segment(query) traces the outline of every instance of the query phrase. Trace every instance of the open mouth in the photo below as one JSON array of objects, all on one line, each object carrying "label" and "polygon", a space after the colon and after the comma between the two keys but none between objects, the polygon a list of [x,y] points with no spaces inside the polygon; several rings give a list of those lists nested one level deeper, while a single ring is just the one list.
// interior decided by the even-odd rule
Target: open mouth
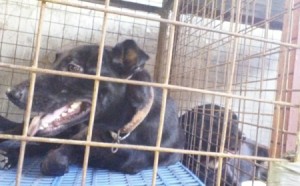
[{"label": "open mouth", "polygon": [[82,122],[86,119],[90,112],[91,104],[89,101],[78,101],[71,103],[64,106],[58,109],[51,113],[41,113],[37,116],[34,117],[31,121],[27,134],[30,136],[40,135],[41,136],[51,136],[56,135],[60,133],[66,129]]}]

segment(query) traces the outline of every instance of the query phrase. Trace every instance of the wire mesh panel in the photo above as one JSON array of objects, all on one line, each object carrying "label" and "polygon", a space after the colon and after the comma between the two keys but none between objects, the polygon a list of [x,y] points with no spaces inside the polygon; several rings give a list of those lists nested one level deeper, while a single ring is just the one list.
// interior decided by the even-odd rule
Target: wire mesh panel
[{"label": "wire mesh panel", "polygon": [[[291,43],[292,24],[297,27],[295,22],[290,21],[299,15],[298,4],[291,1],[218,1],[187,0],[180,2],[178,20],[191,26],[182,25],[177,28],[174,49],[173,63],[170,82],[176,85],[192,88],[194,91],[173,91],[172,96],[176,98],[181,108],[182,123],[188,135],[186,139],[186,148],[215,152],[224,152],[244,155],[270,157],[282,157],[286,151],[296,151],[295,137],[298,126],[298,116],[294,115],[292,123],[288,114],[290,110],[298,110],[299,101],[291,101],[288,97],[292,95],[299,97],[298,89],[286,84],[287,80],[292,83],[296,73],[289,66],[299,62],[292,60],[286,60],[295,53],[296,46],[288,47]],[[204,156],[186,155],[183,162],[205,181],[206,185],[213,185],[217,183],[214,177],[220,169],[219,163],[222,163],[221,185],[227,185],[236,184],[246,180],[262,180],[266,181],[267,177],[266,163],[260,161],[226,158],[222,161],[213,157]],[[228,119],[227,133],[232,135],[232,127],[236,121],[243,137],[236,141],[236,149],[232,150],[224,140],[225,146],[222,150],[222,142],[214,139],[222,138],[222,125]],[[276,136],[276,124],[280,112],[280,123],[295,129],[285,133],[287,128],[279,128],[283,136]],[[278,98],[279,92],[285,95],[287,99]],[[229,113],[227,117],[215,111]],[[281,153],[273,154],[276,147]],[[216,150],[213,145],[217,145],[221,148]],[[219,128],[213,124],[217,122],[220,124]],[[284,82],[285,89],[279,85]],[[220,111],[219,107],[224,107],[224,111]],[[228,134],[224,138],[229,140]],[[281,26],[290,23],[287,27]],[[292,79],[287,78],[288,73]],[[210,133],[207,137],[204,133]]]}]

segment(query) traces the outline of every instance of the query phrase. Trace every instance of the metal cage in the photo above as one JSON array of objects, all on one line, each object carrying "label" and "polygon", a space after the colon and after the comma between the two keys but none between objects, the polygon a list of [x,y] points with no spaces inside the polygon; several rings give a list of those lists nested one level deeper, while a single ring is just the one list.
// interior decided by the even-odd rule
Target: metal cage
[{"label": "metal cage", "polygon": [[[272,180],[267,180],[268,165],[273,162],[284,162],[287,153],[296,153],[294,160],[298,161],[297,153],[300,109],[300,85],[296,81],[300,78],[299,49],[299,34],[300,0],[267,0],[263,1],[247,0],[154,0],[143,0],[139,1],[129,0],[107,0],[103,1],[89,0],[78,1],[74,0],[0,0],[0,109],[0,114],[15,121],[25,120],[25,127],[23,135],[0,134],[0,138],[22,141],[18,166],[16,170],[16,185],[20,185],[26,145],[30,141],[86,145],[85,158],[82,171],[82,185],[86,183],[88,166],[87,165],[90,146],[128,148],[154,151],[156,159],[153,163],[152,180],[152,185],[156,185],[158,168],[157,157],[162,150],[185,154],[182,163],[207,185],[229,185],[240,184],[244,181],[260,181],[271,184]],[[30,137],[26,135],[29,122],[34,82],[37,74],[53,74],[67,76],[75,75],[48,69],[52,62],[57,48],[66,48],[71,46],[89,43],[98,43],[100,47],[121,41],[127,38],[133,38],[151,57],[146,66],[156,83],[148,83],[147,85],[163,88],[163,103],[169,93],[176,101],[180,111],[177,116],[184,118],[180,121],[186,132],[186,149],[162,149],[158,143],[156,147],[98,143],[91,141],[90,135],[86,141],[80,141]],[[26,110],[22,111],[9,102],[5,95],[5,89],[27,78],[31,78],[30,100]],[[233,139],[229,134],[235,122],[242,137]],[[106,81],[117,81],[93,75],[94,80]],[[234,140],[236,149],[230,149],[227,140]],[[117,80],[126,83],[133,83],[128,80]],[[163,130],[161,122],[158,134]],[[88,78],[82,74],[75,77]],[[252,152],[242,151],[244,147]],[[243,168],[244,163],[250,170]],[[95,81],[95,88],[100,85]],[[261,151],[268,153],[260,155]],[[90,126],[89,134],[93,131]]]}]

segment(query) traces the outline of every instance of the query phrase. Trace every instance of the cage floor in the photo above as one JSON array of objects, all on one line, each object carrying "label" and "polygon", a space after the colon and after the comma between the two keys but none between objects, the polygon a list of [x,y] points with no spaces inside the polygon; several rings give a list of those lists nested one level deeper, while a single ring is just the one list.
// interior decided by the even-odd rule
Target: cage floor
[{"label": "cage floor", "polygon": [[[23,173],[21,181],[21,186],[42,185],[44,186],[49,185],[53,186],[64,185],[62,186],[71,185],[81,185],[81,175],[82,171],[81,167],[74,165],[70,166],[69,172],[63,176],[57,177],[44,176],[40,172],[39,166],[41,161],[40,159],[35,159],[25,159],[23,170]],[[152,170],[144,170],[137,174],[133,175],[124,174],[101,169],[88,168],[87,173],[86,185],[101,186],[144,186],[151,185],[152,174]],[[161,186],[187,186],[185,185],[194,186],[204,186],[204,184],[189,170],[180,163],[175,164],[170,166],[165,167],[161,167],[158,169],[158,173],[156,185]],[[0,170],[0,185],[5,186],[9,185],[10,186],[15,185],[16,171],[16,167],[8,170]]]}]

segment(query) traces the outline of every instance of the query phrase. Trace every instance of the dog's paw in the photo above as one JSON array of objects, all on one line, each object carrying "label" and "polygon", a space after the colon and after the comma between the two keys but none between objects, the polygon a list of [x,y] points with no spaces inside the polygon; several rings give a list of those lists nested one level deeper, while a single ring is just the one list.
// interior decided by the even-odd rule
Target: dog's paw
[{"label": "dog's paw", "polygon": [[62,154],[58,151],[54,151],[56,150],[49,152],[45,159],[42,161],[40,167],[42,174],[50,176],[61,176],[68,172],[69,168],[69,162],[68,157]]},{"label": "dog's paw", "polygon": [[11,164],[10,159],[7,152],[3,150],[0,149],[0,169],[2,170],[6,170],[8,169],[12,166],[12,162]]}]

